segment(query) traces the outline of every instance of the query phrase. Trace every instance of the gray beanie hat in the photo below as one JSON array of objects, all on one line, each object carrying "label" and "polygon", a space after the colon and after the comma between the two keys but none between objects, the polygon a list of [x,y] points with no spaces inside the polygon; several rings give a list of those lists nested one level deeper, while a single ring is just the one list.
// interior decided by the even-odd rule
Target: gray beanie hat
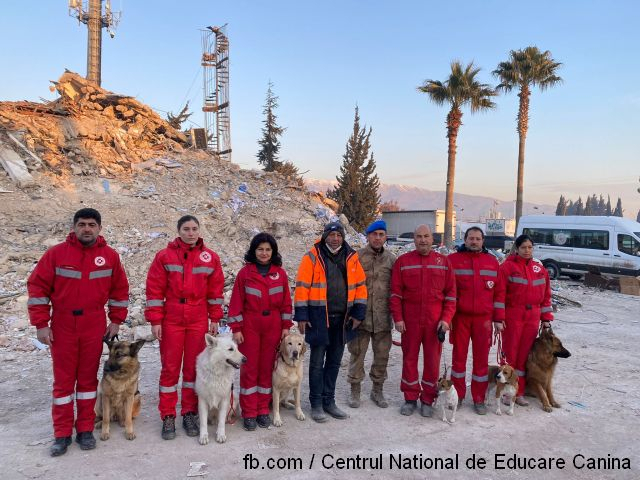
[{"label": "gray beanie hat", "polygon": [[328,237],[330,233],[336,231],[342,235],[343,239],[345,238],[345,232],[344,228],[340,222],[330,222],[325,225],[322,236],[322,241],[325,241],[327,237]]}]

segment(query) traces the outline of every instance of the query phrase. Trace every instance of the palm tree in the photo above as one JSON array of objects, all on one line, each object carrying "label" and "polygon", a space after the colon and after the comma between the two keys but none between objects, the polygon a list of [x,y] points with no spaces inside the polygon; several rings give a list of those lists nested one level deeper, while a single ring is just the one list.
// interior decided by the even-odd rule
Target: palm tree
[{"label": "palm tree", "polygon": [[474,66],[473,61],[464,67],[459,61],[453,61],[451,65],[451,72],[449,76],[444,82],[433,80],[426,80],[422,86],[418,87],[419,91],[427,94],[430,100],[436,104],[441,106],[446,104],[451,106],[446,120],[448,143],[448,161],[446,191],[445,220],[445,226],[444,237],[446,245],[450,247],[453,243],[453,234],[452,221],[454,207],[453,200],[456,153],[456,142],[459,129],[462,124],[462,107],[468,105],[472,113],[495,108],[495,103],[490,99],[498,94],[490,85],[477,82],[476,77],[481,69]]},{"label": "palm tree", "polygon": [[528,131],[529,109],[529,100],[532,86],[537,86],[543,91],[548,88],[553,87],[562,82],[562,78],[555,74],[562,64],[554,60],[549,51],[541,52],[536,46],[530,46],[522,50],[511,50],[508,61],[501,62],[496,70],[492,72],[501,82],[496,89],[508,92],[515,88],[519,88],[519,108],[517,118],[517,129],[519,136],[518,169],[517,180],[516,215],[516,227],[522,214],[523,200],[524,164],[526,136]]}]

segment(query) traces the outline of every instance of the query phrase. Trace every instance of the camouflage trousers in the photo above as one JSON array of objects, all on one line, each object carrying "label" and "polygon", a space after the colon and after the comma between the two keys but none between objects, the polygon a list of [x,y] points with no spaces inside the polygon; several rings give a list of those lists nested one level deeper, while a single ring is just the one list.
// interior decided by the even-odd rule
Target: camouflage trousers
[{"label": "camouflage trousers", "polygon": [[350,359],[347,379],[350,384],[361,384],[365,375],[364,362],[370,340],[372,345],[373,355],[373,359],[369,374],[370,378],[374,384],[382,385],[387,377],[387,368],[389,356],[389,352],[392,344],[391,331],[371,332],[359,330],[356,338],[347,344],[348,349],[350,353]]}]

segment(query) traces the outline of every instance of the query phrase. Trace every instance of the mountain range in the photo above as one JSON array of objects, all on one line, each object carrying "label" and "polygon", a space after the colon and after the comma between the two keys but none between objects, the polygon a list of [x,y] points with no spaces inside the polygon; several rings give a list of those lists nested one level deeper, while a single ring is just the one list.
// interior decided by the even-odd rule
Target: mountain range
[{"label": "mountain range", "polygon": [[[428,190],[420,187],[397,184],[380,184],[380,193],[382,202],[396,201],[402,210],[425,210],[444,209],[445,203],[445,192]],[[505,218],[513,218],[515,201],[502,200],[487,196],[470,195],[461,193],[454,193],[454,202],[457,220],[472,222],[482,220],[489,216],[492,208]],[[555,215],[556,205],[540,204],[525,202],[523,206],[523,214],[542,214]],[[336,181],[313,179],[306,179],[305,183],[310,190],[324,193],[335,185]]]}]

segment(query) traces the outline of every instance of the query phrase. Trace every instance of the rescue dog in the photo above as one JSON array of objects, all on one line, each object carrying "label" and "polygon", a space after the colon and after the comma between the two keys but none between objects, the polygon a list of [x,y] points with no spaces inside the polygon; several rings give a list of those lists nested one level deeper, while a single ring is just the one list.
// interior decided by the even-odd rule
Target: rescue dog
[{"label": "rescue dog", "polygon": [[562,344],[559,338],[550,329],[544,329],[540,335],[535,341],[529,353],[526,366],[526,377],[528,390],[540,399],[544,411],[551,412],[553,408],[559,408],[560,404],[555,400],[552,389],[552,380],[558,358],[569,358],[571,354]]},{"label": "rescue dog", "polygon": [[[305,416],[301,408],[300,398],[301,396],[301,385],[303,377],[303,359],[307,348],[303,336],[297,333],[290,333],[280,342],[275,368],[272,375],[273,426],[279,427],[283,425],[280,415],[280,407],[281,405],[288,409],[295,408],[296,418],[301,421],[305,421]],[[294,406],[288,400],[292,391],[294,395]]]},{"label": "rescue dog", "polygon": [[488,373],[489,387],[491,387],[495,383],[496,387],[495,395],[497,406],[495,413],[498,415],[502,414],[500,398],[504,395],[509,401],[508,410],[505,412],[509,415],[513,415],[518,386],[518,377],[514,368],[506,364],[505,365],[499,366],[490,365]]},{"label": "rescue dog", "polygon": [[[452,383],[449,379],[443,377],[438,380],[437,387],[438,391],[437,402],[437,406],[442,409],[442,421],[447,422],[452,424],[455,423],[455,416],[458,405],[458,394]],[[452,410],[451,418],[448,421],[446,414],[447,408]]]},{"label": "rescue dog", "polygon": [[200,425],[199,444],[206,445],[209,441],[207,426],[217,415],[216,441],[223,444],[226,440],[225,425],[230,405],[234,373],[246,361],[246,357],[240,353],[236,344],[230,336],[219,336],[215,337],[205,333],[206,347],[196,358],[196,376],[195,389],[198,396],[198,409]]},{"label": "rescue dog", "polygon": [[138,388],[140,365],[137,356],[140,349],[144,344],[145,339],[132,343],[125,341],[105,341],[109,348],[109,355],[104,365],[102,378],[99,383],[95,408],[97,425],[101,420],[101,432],[100,439],[104,441],[108,440],[110,436],[110,420],[117,420],[125,429],[125,436],[129,441],[136,438],[133,427],[133,418],[137,417],[140,411],[141,400]]}]

